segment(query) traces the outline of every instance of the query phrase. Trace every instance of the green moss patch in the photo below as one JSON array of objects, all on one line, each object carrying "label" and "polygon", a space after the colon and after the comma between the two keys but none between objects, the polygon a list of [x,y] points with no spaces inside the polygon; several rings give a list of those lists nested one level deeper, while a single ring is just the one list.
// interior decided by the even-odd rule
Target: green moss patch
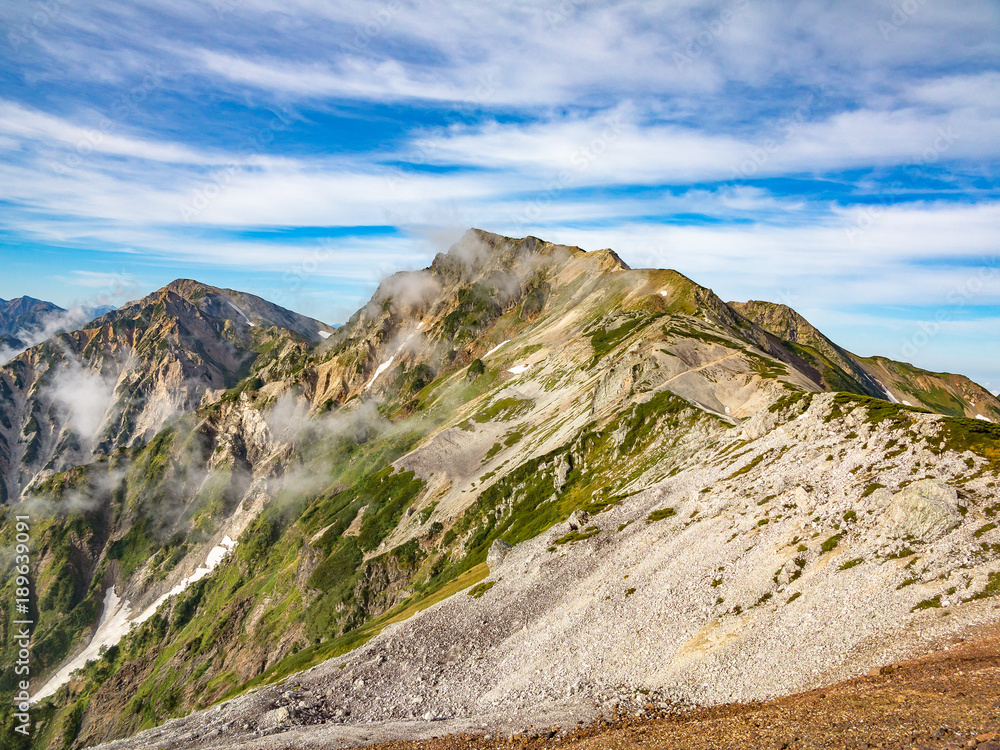
[{"label": "green moss patch", "polygon": [[830,552],[837,547],[842,537],[841,533],[830,537],[821,545],[821,551],[824,553]]},{"label": "green moss patch", "polygon": [[600,529],[595,526],[589,526],[583,530],[574,530],[555,540],[554,544],[561,545],[582,541],[590,538],[600,533]]},{"label": "green moss patch", "polygon": [[497,400],[479,411],[473,417],[474,421],[480,423],[509,421],[525,415],[533,408],[535,403],[533,399],[520,399],[512,397],[506,397]]},{"label": "green moss patch", "polygon": [[475,599],[480,598],[496,584],[496,581],[489,581],[480,583],[468,590],[467,595]]},{"label": "green moss patch", "polygon": [[666,508],[654,511],[647,516],[646,523],[648,524],[667,519],[676,515],[676,510],[673,508]]}]

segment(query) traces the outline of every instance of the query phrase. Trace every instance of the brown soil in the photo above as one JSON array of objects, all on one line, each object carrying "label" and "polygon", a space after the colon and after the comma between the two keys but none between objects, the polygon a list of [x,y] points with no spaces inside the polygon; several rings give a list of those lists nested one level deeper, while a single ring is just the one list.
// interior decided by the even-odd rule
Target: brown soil
[{"label": "brown soil", "polygon": [[912,749],[978,748],[982,750],[1000,750],[1000,626],[994,626],[972,640],[955,642],[948,648],[843,683],[765,703],[723,705],[672,716],[622,717],[569,731],[558,727],[512,737],[452,736],[417,742],[378,744],[378,750],[449,750],[460,748],[515,748],[526,750],[565,748],[596,750],[642,747],[684,750],[750,749],[861,748]]}]

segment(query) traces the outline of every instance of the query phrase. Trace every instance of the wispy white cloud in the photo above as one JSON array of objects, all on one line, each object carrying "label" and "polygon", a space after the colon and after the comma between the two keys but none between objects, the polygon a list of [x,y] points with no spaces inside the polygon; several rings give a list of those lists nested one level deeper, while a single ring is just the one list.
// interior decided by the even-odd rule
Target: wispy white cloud
[{"label": "wispy white cloud", "polygon": [[715,0],[639,5],[618,2],[545,5],[487,1],[473,4],[453,2],[427,3],[402,1],[373,5],[368,3],[242,2],[228,18],[237,21],[279,17],[285,21],[280,31],[294,30],[300,47],[286,51],[287,58],[260,62],[259,56],[247,53],[200,57],[204,72],[234,83],[286,96],[311,97],[350,95],[468,101],[485,78],[497,80],[488,102],[525,106],[605,103],[655,94],[714,99],[730,81],[754,87],[781,80],[827,86],[865,98],[891,90],[891,80],[875,78],[879,69],[898,68],[903,81],[914,70],[995,56],[1000,46],[991,31],[998,23],[996,7],[984,1],[946,7],[927,2],[900,17],[893,2],[875,2],[863,5],[813,4],[790,8],[780,1]]},{"label": "wispy white cloud", "polygon": [[[669,3],[577,2],[543,5],[527,2],[251,0],[145,0],[130,5],[59,4],[44,26],[32,25],[35,6],[7,3],[0,15],[11,29],[34,31],[0,52],[14,83],[0,101],[0,227],[17,241],[119,253],[131,263],[267,271],[301,295],[303,274],[355,289],[359,304],[384,272],[429,261],[436,231],[473,225],[517,235],[528,233],[588,247],[615,246],[631,263],[673,266],[736,297],[792,294],[829,312],[846,303],[930,305],[996,253],[1000,240],[996,183],[1000,149],[1000,8],[992,1],[789,5],[778,0],[685,0]],[[329,246],[248,230],[304,227],[358,228]],[[910,164],[934,179],[884,182]],[[92,277],[62,273],[64,284],[99,285],[97,270]],[[261,124],[271,108],[285,113],[277,130]],[[984,304],[999,303],[992,281],[979,291]],[[366,235],[371,225],[396,227],[399,234]],[[783,187],[774,178],[792,177],[810,185]]]},{"label": "wispy white cloud", "polygon": [[220,76],[234,82],[285,94],[306,95],[312,97],[347,97],[376,100],[421,99],[447,101],[473,98],[473,92],[462,93],[456,88],[427,73],[419,77],[396,61],[371,61],[361,58],[346,58],[341,61],[337,72],[319,64],[296,65],[281,61],[263,62],[207,50],[199,50],[194,53],[204,71]]},{"label": "wispy white cloud", "polygon": [[11,102],[0,101],[0,132],[9,137],[11,147],[17,138],[40,142],[53,146],[68,147],[82,157],[95,153],[141,159],[147,161],[168,162],[184,164],[209,164],[219,162],[219,157],[176,143],[160,142],[127,137],[109,131],[117,127],[111,119],[104,117],[95,117],[95,127],[84,127],[64,118],[57,117]]},{"label": "wispy white cloud", "polygon": [[57,277],[79,287],[98,289],[120,288],[127,289],[133,289],[137,287],[136,279],[131,274],[111,272],[99,272],[84,270],[74,270],[67,276]]},{"label": "wispy white cloud", "polygon": [[911,108],[888,111],[858,110],[836,113],[825,119],[800,121],[784,118],[759,124],[757,132],[738,134],[712,133],[687,125],[645,124],[628,108],[574,120],[505,124],[492,123],[453,129],[419,138],[414,152],[430,163],[447,163],[480,168],[506,168],[555,179],[564,174],[584,184],[620,184],[626,174],[628,182],[639,184],[677,183],[736,179],[802,173],[813,174],[860,167],[933,163],[946,160],[992,158],[1000,148],[996,118],[984,112],[922,113]]}]

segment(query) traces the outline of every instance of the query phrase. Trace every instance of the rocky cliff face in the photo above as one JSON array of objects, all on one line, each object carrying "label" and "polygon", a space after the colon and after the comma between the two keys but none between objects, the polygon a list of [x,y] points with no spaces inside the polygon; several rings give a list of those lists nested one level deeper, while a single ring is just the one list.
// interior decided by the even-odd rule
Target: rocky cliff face
[{"label": "rocky cliff face", "polygon": [[[112,373],[114,385],[93,442],[67,449],[66,426],[44,434],[42,468],[15,453],[21,499],[49,512],[35,532],[44,551],[38,574],[39,683],[90,642],[110,588],[130,604],[131,632],[40,705],[35,747],[58,747],[66,734],[82,746],[121,737],[345,653],[310,690],[308,711],[279,691],[263,693],[217,723],[238,742],[317,719],[341,722],[436,716],[526,716],[525,707],[580,707],[617,699],[620,688],[657,691],[663,701],[711,701],[753,694],[754,671],[710,694],[694,689],[735,664],[787,662],[778,691],[834,678],[883,659],[903,632],[936,633],[919,604],[940,594],[959,624],[993,593],[998,427],[890,402],[868,376],[896,392],[876,368],[836,346],[789,309],[725,304],[710,290],[673,271],[628,268],[616,255],[472,231],[428,268],[387,278],[369,303],[333,334],[246,296],[182,281],[16,360],[0,377],[14,398],[8,421],[24,434],[26,414],[53,412],[52,379],[78,358],[82,373]],[[802,630],[812,650],[798,665],[780,650],[796,627],[844,607],[860,613],[871,604],[878,619],[860,629]],[[135,747],[196,746],[208,728],[199,717],[173,735],[147,735]],[[951,379],[902,371],[915,404],[930,404]],[[584,682],[533,676],[532,658],[590,676]],[[397,695],[379,664],[404,664],[414,690]],[[221,546],[225,548],[210,575],[191,580]],[[355,649],[391,625],[369,648]]]}]

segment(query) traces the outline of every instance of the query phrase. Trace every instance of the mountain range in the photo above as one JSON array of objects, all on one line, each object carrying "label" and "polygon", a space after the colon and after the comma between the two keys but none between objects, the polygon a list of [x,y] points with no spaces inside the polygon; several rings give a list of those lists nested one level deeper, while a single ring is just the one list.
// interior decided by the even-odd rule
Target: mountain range
[{"label": "mountain range", "polygon": [[[391,275],[345,325],[334,328],[246,294],[182,279],[74,330],[54,335],[0,367],[0,546],[13,545],[16,514],[31,511],[35,551],[32,659],[35,731],[23,747],[236,747],[270,738],[307,745],[465,731],[510,731],[656,705],[663,710],[776,697],[860,674],[997,619],[990,600],[999,592],[1000,401],[966,377],[850,353],[786,306],[760,301],[728,302],[674,270],[630,269],[617,254],[471,230],[426,269]],[[3,557],[0,630],[10,627],[15,575]],[[0,691],[13,691],[12,640],[4,629]]]}]

